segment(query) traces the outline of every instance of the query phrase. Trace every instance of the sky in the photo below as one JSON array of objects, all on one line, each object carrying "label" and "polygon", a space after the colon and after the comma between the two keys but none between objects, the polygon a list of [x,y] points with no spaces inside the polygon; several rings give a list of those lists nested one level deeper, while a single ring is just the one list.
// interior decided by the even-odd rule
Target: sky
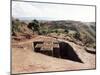
[{"label": "sky", "polygon": [[12,4],[12,16],[16,18],[31,17],[31,18],[33,17],[37,19],[38,17],[38,19],[40,18],[42,20],[73,20],[77,21],[90,22],[95,22],[95,7],[91,6],[87,6],[71,5],[55,4],[40,3],[28,2],[23,2],[13,1]]}]

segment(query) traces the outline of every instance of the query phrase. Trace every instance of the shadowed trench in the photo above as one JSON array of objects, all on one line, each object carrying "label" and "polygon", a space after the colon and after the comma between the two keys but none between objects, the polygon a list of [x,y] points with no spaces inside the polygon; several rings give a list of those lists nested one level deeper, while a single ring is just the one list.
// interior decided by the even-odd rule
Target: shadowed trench
[{"label": "shadowed trench", "polygon": [[[59,48],[53,48],[53,52],[52,51],[48,51],[49,50],[41,51],[41,47],[38,48],[35,48],[36,44],[43,44],[43,42],[34,42],[34,47],[35,49],[34,50],[35,52],[38,52],[49,56],[48,56],[57,57],[57,58],[61,58],[61,59],[67,59],[67,60],[71,60],[77,62],[83,63],[82,60],[78,57],[78,55],[76,54],[75,50],[67,43],[66,42],[59,42]],[[53,54],[52,54],[53,53]]]},{"label": "shadowed trench", "polygon": [[82,61],[78,56],[75,51],[69,44],[64,42],[61,42],[59,43],[60,47],[60,54],[61,58],[66,59],[67,59],[78,62],[83,63]]}]

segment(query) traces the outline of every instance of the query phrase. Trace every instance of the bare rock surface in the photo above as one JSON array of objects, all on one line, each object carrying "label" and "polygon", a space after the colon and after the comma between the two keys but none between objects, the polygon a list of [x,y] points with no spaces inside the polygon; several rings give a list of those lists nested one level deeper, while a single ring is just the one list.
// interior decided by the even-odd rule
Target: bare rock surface
[{"label": "bare rock surface", "polygon": [[[27,40],[22,42],[12,43],[12,72],[13,74],[20,73],[26,73],[41,72],[56,71],[64,71],[73,70],[88,69],[95,69],[95,54],[88,53],[83,47],[84,46],[80,46],[72,42],[70,42],[66,40],[58,39],[59,41],[63,41],[67,43],[72,46],[74,50],[78,56],[82,61],[83,63],[78,62],[67,59],[63,59],[49,56],[45,55],[41,53],[37,53],[33,51],[32,45],[32,41],[33,42],[37,40],[42,40],[48,37],[42,36],[38,36],[33,38],[29,40]],[[49,40],[53,38],[49,37]]]}]

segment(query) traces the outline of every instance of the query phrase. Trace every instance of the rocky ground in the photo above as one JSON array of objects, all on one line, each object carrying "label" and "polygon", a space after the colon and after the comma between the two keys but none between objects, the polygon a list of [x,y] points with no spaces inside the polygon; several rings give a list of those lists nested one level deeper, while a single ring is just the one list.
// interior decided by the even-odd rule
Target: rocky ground
[{"label": "rocky ground", "polygon": [[39,53],[34,52],[32,46],[32,42],[39,39],[44,39],[47,37],[43,36],[37,36],[35,37],[34,37],[28,40],[18,41],[19,42],[13,41],[12,42],[12,72],[13,74],[20,73],[25,73],[40,72],[56,71],[64,71],[73,70],[88,69],[95,69],[96,66],[95,65],[96,63],[95,62],[96,58],[95,60],[95,54],[88,53],[84,48],[85,47],[76,44],[72,42],[65,40],[59,39],[57,40],[63,41],[70,44],[73,48],[78,56],[82,61],[83,63],[78,62],[67,59],[56,58],[51,56],[49,56]]}]

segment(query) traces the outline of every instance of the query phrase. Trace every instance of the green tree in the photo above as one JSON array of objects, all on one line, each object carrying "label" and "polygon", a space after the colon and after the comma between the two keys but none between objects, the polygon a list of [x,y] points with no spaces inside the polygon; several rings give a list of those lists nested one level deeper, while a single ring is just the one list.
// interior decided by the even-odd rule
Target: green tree
[{"label": "green tree", "polygon": [[37,31],[38,31],[39,34],[40,24],[37,20],[34,20],[30,23],[29,23],[28,27],[34,31],[32,32]]},{"label": "green tree", "polygon": [[19,26],[21,24],[19,19],[15,19],[17,20],[12,20],[12,35],[15,35],[15,32],[19,32],[20,31]]},{"label": "green tree", "polygon": [[68,33],[69,32],[68,29],[65,29],[64,32]]},{"label": "green tree", "polygon": [[78,40],[80,40],[80,34],[81,33],[77,32],[74,34],[74,38]]}]

